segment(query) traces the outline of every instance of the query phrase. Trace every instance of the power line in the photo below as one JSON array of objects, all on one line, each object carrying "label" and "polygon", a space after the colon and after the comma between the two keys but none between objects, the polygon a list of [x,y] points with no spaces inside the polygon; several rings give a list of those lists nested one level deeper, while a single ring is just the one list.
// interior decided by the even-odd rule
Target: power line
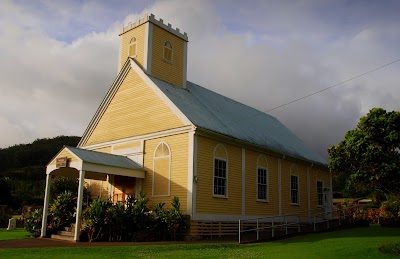
[{"label": "power line", "polygon": [[360,74],[338,83],[320,90],[307,95],[300,98],[296,99],[284,104],[277,106],[266,111],[263,111],[266,113],[277,109],[288,105],[293,103],[299,101],[317,94],[323,92],[332,88],[343,84],[373,72],[400,61],[400,57],[399,59],[393,61],[380,66],[363,73]]},{"label": "power line", "polygon": [[[400,58],[380,66],[367,71],[352,77],[346,80],[342,81],[338,83],[325,88],[312,93],[289,102],[275,107],[265,111],[262,112],[266,113],[278,109],[296,102],[307,98],[317,94],[328,90],[332,88],[343,84],[363,76],[391,65],[400,61]],[[261,115],[262,114],[258,113],[252,116],[248,116],[246,119],[254,117]],[[240,120],[230,122],[230,123],[227,124],[231,124],[236,123],[244,119],[240,119]]]}]

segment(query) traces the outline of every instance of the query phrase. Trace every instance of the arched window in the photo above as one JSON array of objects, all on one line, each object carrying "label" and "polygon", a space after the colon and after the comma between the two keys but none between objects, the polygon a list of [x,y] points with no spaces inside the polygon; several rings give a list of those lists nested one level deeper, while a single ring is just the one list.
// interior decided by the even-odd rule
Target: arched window
[{"label": "arched window", "polygon": [[136,57],[137,55],[137,41],[136,37],[132,37],[128,46],[129,50],[128,48],[129,53],[129,57]]},{"label": "arched window", "polygon": [[173,50],[172,45],[169,41],[165,41],[167,42],[164,42],[163,51],[163,59],[168,62],[171,63],[172,63],[173,59]]},{"label": "arched window", "polygon": [[153,187],[152,196],[170,196],[170,175],[171,157],[171,153],[170,148],[167,143],[161,142],[155,150],[153,160]]},{"label": "arched window", "polygon": [[297,165],[293,164],[292,165],[290,171],[290,202],[293,204],[299,204],[300,199],[299,198],[299,171]]},{"label": "arched window", "polygon": [[258,157],[257,164],[257,200],[264,201],[268,201],[268,163],[266,158],[263,154]]},{"label": "arched window", "polygon": [[214,177],[213,192],[214,196],[225,197],[227,196],[227,181],[228,173],[227,166],[228,158],[227,153],[225,148],[222,144],[218,144],[215,149],[214,152]]}]

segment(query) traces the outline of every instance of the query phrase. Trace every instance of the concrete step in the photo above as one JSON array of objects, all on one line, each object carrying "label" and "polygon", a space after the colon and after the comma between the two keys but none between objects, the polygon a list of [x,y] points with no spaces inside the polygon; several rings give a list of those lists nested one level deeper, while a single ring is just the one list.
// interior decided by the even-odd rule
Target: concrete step
[{"label": "concrete step", "polygon": [[75,231],[75,227],[64,227],[64,231],[70,232],[74,232]]},{"label": "concrete step", "polygon": [[59,235],[68,236],[72,236],[73,237],[74,236],[74,232],[70,231],[58,231],[57,234]]},{"label": "concrete step", "polygon": [[72,242],[74,241],[74,237],[72,236],[66,236],[62,235],[52,234],[51,237],[53,239],[63,240],[68,241],[72,241]]}]

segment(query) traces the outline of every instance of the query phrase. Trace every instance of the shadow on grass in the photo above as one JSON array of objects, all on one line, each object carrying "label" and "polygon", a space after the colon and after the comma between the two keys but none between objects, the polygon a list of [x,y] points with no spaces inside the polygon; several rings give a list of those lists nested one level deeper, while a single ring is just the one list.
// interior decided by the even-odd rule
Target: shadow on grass
[{"label": "shadow on grass", "polygon": [[367,237],[400,237],[400,228],[394,228],[382,227],[379,225],[374,224],[367,227],[358,227],[343,229],[335,229],[324,232],[316,233],[312,233],[300,236],[293,237],[291,238],[274,241],[276,243],[288,244],[291,243],[314,242],[326,239],[344,238]]}]

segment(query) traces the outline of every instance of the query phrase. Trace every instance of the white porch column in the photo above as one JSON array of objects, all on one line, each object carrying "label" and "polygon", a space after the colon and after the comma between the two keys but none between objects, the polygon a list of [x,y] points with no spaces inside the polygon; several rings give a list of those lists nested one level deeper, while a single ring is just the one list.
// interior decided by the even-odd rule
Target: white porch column
[{"label": "white porch column", "polygon": [[49,204],[50,193],[51,179],[51,175],[50,173],[46,175],[46,180],[45,193],[44,202],[43,213],[42,222],[41,237],[46,237],[47,221],[48,212]]},{"label": "white porch column", "polygon": [[74,241],[77,242],[79,241],[80,227],[82,213],[83,193],[84,187],[85,171],[81,170],[79,173],[79,180],[78,195],[77,206],[76,219],[75,228]]}]

